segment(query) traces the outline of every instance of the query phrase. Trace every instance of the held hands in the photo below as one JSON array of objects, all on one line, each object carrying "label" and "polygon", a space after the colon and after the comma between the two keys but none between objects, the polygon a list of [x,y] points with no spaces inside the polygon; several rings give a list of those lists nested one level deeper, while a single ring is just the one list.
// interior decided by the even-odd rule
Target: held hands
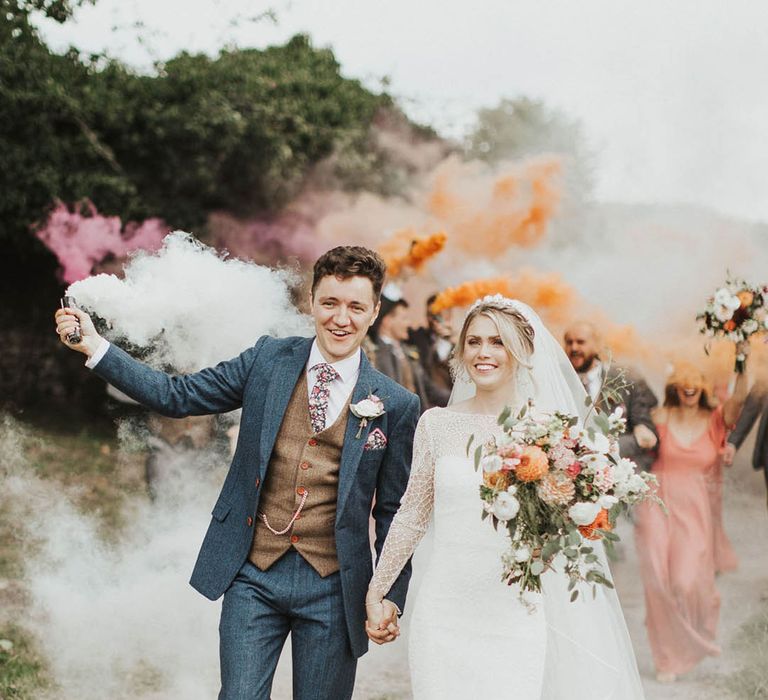
[{"label": "held hands", "polygon": [[370,640],[380,645],[394,641],[400,634],[399,624],[397,620],[398,610],[396,606],[391,602],[385,599],[380,602],[370,601],[366,601],[366,611],[367,615],[366,628],[366,632]]},{"label": "held hands", "polygon": [[[89,315],[80,309],[72,308],[57,309],[55,316],[56,332],[60,338],[61,342],[69,348],[85,354],[90,358],[103,340],[97,332]],[[81,336],[80,342],[75,344],[68,341],[67,336],[79,328]]]},{"label": "held hands", "polygon": [[651,449],[655,447],[657,442],[657,439],[653,432],[646,426],[642,424],[639,424],[633,427],[633,435],[639,447],[643,449]]}]

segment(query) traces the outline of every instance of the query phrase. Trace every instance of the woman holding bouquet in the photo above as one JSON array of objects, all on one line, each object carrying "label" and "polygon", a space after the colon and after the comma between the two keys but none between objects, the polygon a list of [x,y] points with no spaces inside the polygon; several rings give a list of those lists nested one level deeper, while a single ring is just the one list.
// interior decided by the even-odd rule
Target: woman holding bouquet
[{"label": "woman holding bouquet", "polygon": [[[479,488],[483,478],[466,454],[470,436],[478,445],[499,435],[498,415],[509,405],[516,412],[531,399],[539,410],[564,413],[584,418],[586,393],[567,357],[537,316],[526,304],[498,296],[485,298],[471,307],[460,333],[453,364],[457,381],[450,406],[426,411],[418,425],[414,441],[414,455],[409,484],[382,551],[366,598],[369,637],[380,644],[396,636],[382,624],[382,600],[433,520],[434,535],[433,550],[418,593],[411,622],[409,652],[413,695],[416,700],[477,697],[512,698],[519,700],[642,699],[643,694],[630,641],[615,591],[601,586],[570,604],[567,578],[555,570],[542,575],[543,594],[530,593],[524,602],[500,577],[501,557],[510,543],[503,526],[497,531],[481,519]],[[604,561],[599,541],[594,547]]]},{"label": "woman holding bouquet", "polygon": [[710,390],[702,373],[692,365],[680,364],[673,373],[666,384],[664,405],[654,416],[660,440],[658,457],[652,468],[659,481],[659,495],[669,511],[665,514],[657,504],[649,503],[639,505],[637,512],[636,539],[645,591],[647,628],[659,682],[672,682],[678,675],[689,671],[706,656],[719,654],[716,638],[720,601],[715,582],[716,567],[715,538],[717,525],[711,502],[711,489],[717,476],[728,428],[737,420],[746,397],[746,379],[743,373],[738,374],[732,396],[720,406],[714,407]]}]

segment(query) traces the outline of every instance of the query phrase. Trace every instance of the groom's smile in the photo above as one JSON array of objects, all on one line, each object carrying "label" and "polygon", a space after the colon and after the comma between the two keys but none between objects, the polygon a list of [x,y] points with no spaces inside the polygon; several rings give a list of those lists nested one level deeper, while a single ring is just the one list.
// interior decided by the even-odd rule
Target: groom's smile
[{"label": "groom's smile", "polygon": [[320,280],[310,298],[318,345],[325,359],[330,362],[336,362],[344,359],[355,353],[362,343],[368,329],[377,316],[379,305],[375,300],[372,283],[367,277],[357,276],[343,278],[327,275]]}]

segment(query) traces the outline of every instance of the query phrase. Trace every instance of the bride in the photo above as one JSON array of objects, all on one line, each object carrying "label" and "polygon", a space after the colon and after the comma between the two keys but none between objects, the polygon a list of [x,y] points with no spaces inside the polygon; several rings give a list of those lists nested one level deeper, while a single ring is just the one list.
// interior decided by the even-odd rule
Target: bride
[{"label": "bride", "polygon": [[525,700],[623,700],[644,697],[631,644],[615,591],[600,585],[594,598],[590,589],[569,603],[568,580],[558,565],[543,576],[543,594],[528,594],[527,605],[520,602],[516,590],[501,583],[501,555],[508,543],[505,527],[495,531],[488,522],[481,522],[480,478],[465,450],[471,434],[482,443],[498,433],[497,417],[507,404],[518,410],[531,397],[540,411],[560,411],[585,418],[585,390],[562,350],[533,310],[520,302],[498,296],[481,299],[471,308],[463,324],[454,358],[457,382],[450,406],[426,411],[416,428],[412,469],[407,489],[390,529],[367,594],[368,634],[377,643],[394,640],[398,630],[385,618],[382,601],[433,519],[434,545],[414,606],[410,630],[409,656],[413,695],[416,700],[440,700],[479,697]]}]

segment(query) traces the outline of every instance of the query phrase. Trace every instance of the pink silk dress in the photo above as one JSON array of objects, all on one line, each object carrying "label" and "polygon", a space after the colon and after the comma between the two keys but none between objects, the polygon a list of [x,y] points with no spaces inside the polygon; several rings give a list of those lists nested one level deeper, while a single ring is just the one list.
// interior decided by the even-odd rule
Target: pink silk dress
[{"label": "pink silk dress", "polygon": [[659,455],[652,468],[659,481],[659,495],[668,509],[668,515],[656,504],[647,502],[637,508],[636,542],[645,592],[647,630],[657,672],[680,674],[687,672],[706,656],[720,654],[716,640],[720,603],[720,597],[715,584],[717,528],[722,532],[721,509],[713,509],[714,493],[719,497],[721,492],[713,482],[719,472],[722,448],[727,433],[721,407],[713,411],[707,429],[688,445],[678,441],[666,424],[657,425],[659,437]]}]

